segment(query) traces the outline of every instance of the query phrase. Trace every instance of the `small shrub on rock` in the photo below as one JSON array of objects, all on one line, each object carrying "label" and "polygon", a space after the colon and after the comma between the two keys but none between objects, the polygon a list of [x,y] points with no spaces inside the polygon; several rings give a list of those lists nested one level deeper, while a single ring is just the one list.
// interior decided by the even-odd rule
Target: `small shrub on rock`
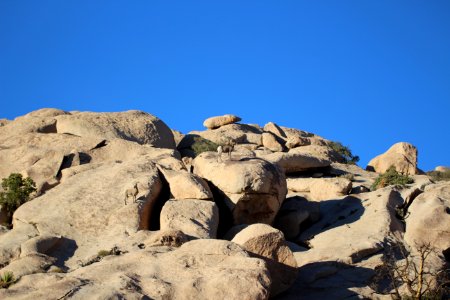
[{"label": "small shrub on rock", "polygon": [[349,147],[343,145],[342,143],[338,142],[331,141],[328,145],[334,151],[339,154],[341,158],[341,162],[347,164],[355,164],[360,160],[359,156],[354,156],[349,148]]},{"label": "small shrub on rock", "polygon": [[394,166],[391,166],[385,173],[378,176],[371,187],[371,190],[375,190],[379,188],[381,188],[392,185],[399,185],[403,186],[407,184],[413,183],[414,181],[412,178],[406,175],[403,175],[397,172]]},{"label": "small shrub on rock", "polygon": [[15,278],[13,272],[7,271],[8,272],[4,272],[1,276],[0,274],[0,288],[7,288],[12,284],[15,282]]},{"label": "small shrub on rock", "polygon": [[195,154],[195,156],[197,156],[203,152],[210,151],[217,151],[218,145],[215,143],[209,140],[205,139],[201,137],[195,137],[194,140],[194,142],[191,147]]},{"label": "small shrub on rock", "polygon": [[36,187],[35,183],[32,179],[28,177],[24,179],[21,174],[16,173],[12,173],[8,178],[3,178],[1,185],[3,189],[0,193],[0,205],[5,209],[7,214],[9,218],[11,218],[16,209],[26,202],[30,199],[30,194],[36,191]]},{"label": "small shrub on rock", "polygon": [[450,170],[446,170],[446,171],[432,171],[425,173],[434,181],[450,181]]}]

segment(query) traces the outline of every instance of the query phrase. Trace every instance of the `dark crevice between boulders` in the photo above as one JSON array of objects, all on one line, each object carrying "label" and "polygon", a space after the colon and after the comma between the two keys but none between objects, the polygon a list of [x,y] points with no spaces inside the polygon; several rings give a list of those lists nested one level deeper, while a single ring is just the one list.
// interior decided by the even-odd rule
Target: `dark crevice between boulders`
[{"label": "dark crevice between boulders", "polygon": [[158,174],[161,181],[162,188],[153,205],[151,209],[150,217],[148,221],[149,230],[153,231],[160,230],[160,217],[161,211],[166,202],[170,199],[171,195],[170,187],[168,182],[161,171],[158,168]]},{"label": "dark crevice between boulders", "polygon": [[328,176],[329,177],[337,177],[337,176],[333,171],[332,167],[330,166],[326,166],[328,167],[321,167],[311,168],[300,171],[293,172],[289,172],[285,175],[288,177],[313,178],[320,178]]},{"label": "dark crevice between boulders", "polygon": [[98,149],[104,147],[108,145],[108,141],[106,140],[102,140],[101,142],[96,145],[96,146],[89,150],[93,150]]},{"label": "dark crevice between boulders", "polygon": [[79,165],[88,164],[92,159],[92,158],[89,154],[81,152],[77,152],[75,153],[71,153],[67,155],[64,156],[56,176],[56,178],[59,182],[62,176],[62,170],[75,166]]},{"label": "dark crevice between boulders", "polygon": [[39,128],[38,128],[37,132],[40,133],[48,134],[51,133],[57,133],[57,129],[56,125],[57,121],[55,120],[53,120],[53,122],[49,124],[45,124],[45,125]]},{"label": "dark crevice between boulders", "polygon": [[222,240],[225,235],[233,226],[234,220],[232,212],[229,208],[226,203],[226,195],[216,186],[211,182],[205,179],[207,182],[212,192],[214,201],[219,209],[219,223],[217,233],[217,238]]},{"label": "dark crevice between boulders", "polygon": [[417,197],[424,192],[423,190],[416,188],[406,197],[402,205],[398,205],[395,209],[396,213],[396,217],[402,222],[405,228],[404,228],[406,231],[406,225],[405,221],[407,217],[408,217],[410,213],[408,210],[410,206]]}]

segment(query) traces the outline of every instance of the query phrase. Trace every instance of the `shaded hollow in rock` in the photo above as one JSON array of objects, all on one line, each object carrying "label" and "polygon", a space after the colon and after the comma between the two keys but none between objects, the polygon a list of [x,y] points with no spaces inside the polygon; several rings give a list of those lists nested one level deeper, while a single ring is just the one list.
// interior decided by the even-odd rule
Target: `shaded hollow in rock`
[{"label": "shaded hollow in rock", "polygon": [[161,171],[158,170],[159,177],[161,181],[162,187],[162,188],[151,210],[151,212],[150,217],[148,221],[149,227],[148,229],[153,231],[160,230],[160,217],[161,211],[164,205],[170,198],[171,193],[170,191],[170,187],[168,182],[163,175]]}]

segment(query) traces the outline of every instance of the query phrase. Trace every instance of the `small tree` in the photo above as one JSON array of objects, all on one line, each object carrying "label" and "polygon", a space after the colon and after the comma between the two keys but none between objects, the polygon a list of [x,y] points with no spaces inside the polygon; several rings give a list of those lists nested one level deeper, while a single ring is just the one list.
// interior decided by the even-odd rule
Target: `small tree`
[{"label": "small tree", "polygon": [[23,204],[29,200],[30,194],[36,191],[35,183],[32,179],[28,177],[24,179],[21,174],[15,173],[11,173],[8,178],[3,178],[1,185],[3,189],[0,193],[0,205],[5,209],[7,214],[9,218],[11,218],[16,209]]},{"label": "small tree", "polygon": [[388,278],[390,292],[392,299],[411,299],[415,300],[434,299],[446,299],[449,295],[449,269],[434,270],[430,264],[429,259],[430,255],[437,254],[437,250],[432,247],[430,243],[418,244],[415,245],[415,254],[409,253],[402,242],[395,240],[384,258],[384,265],[376,270],[376,274],[372,281],[375,285],[380,282],[385,278]]},{"label": "small tree", "polygon": [[359,156],[354,156],[349,148],[349,147],[343,145],[342,143],[338,142],[331,141],[329,144],[330,148],[334,151],[339,154],[341,158],[341,162],[347,164],[355,164],[360,160]]}]

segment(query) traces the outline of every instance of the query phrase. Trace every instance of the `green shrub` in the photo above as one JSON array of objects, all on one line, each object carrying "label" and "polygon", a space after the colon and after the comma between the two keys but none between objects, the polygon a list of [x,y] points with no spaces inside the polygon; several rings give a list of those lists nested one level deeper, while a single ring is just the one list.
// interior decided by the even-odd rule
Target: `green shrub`
[{"label": "green shrub", "polygon": [[376,189],[385,187],[391,185],[404,185],[409,184],[414,182],[414,180],[410,177],[406,175],[403,175],[397,172],[394,166],[391,166],[385,173],[378,176],[371,187],[371,190],[376,190]]},{"label": "green shrub", "polygon": [[15,173],[11,173],[8,178],[3,178],[1,185],[3,189],[0,193],[0,205],[5,209],[7,214],[9,218],[11,218],[15,210],[20,206],[29,200],[30,194],[36,191],[35,182],[30,178],[23,178],[21,174]]},{"label": "green shrub", "polygon": [[432,171],[425,173],[434,181],[450,181],[450,170],[447,170],[443,172],[439,171]]},{"label": "green shrub", "polygon": [[194,137],[194,142],[191,147],[195,154],[195,156],[197,156],[203,152],[210,151],[217,151],[218,145],[215,143],[211,141],[198,136],[199,137]]},{"label": "green shrub", "polygon": [[351,151],[347,146],[342,145],[342,143],[338,142],[331,141],[328,145],[334,151],[340,155],[340,162],[347,164],[356,164],[359,160],[359,156],[354,156]]},{"label": "green shrub", "polygon": [[7,288],[12,284],[15,282],[15,278],[13,272],[7,271],[0,275],[0,288]]}]

